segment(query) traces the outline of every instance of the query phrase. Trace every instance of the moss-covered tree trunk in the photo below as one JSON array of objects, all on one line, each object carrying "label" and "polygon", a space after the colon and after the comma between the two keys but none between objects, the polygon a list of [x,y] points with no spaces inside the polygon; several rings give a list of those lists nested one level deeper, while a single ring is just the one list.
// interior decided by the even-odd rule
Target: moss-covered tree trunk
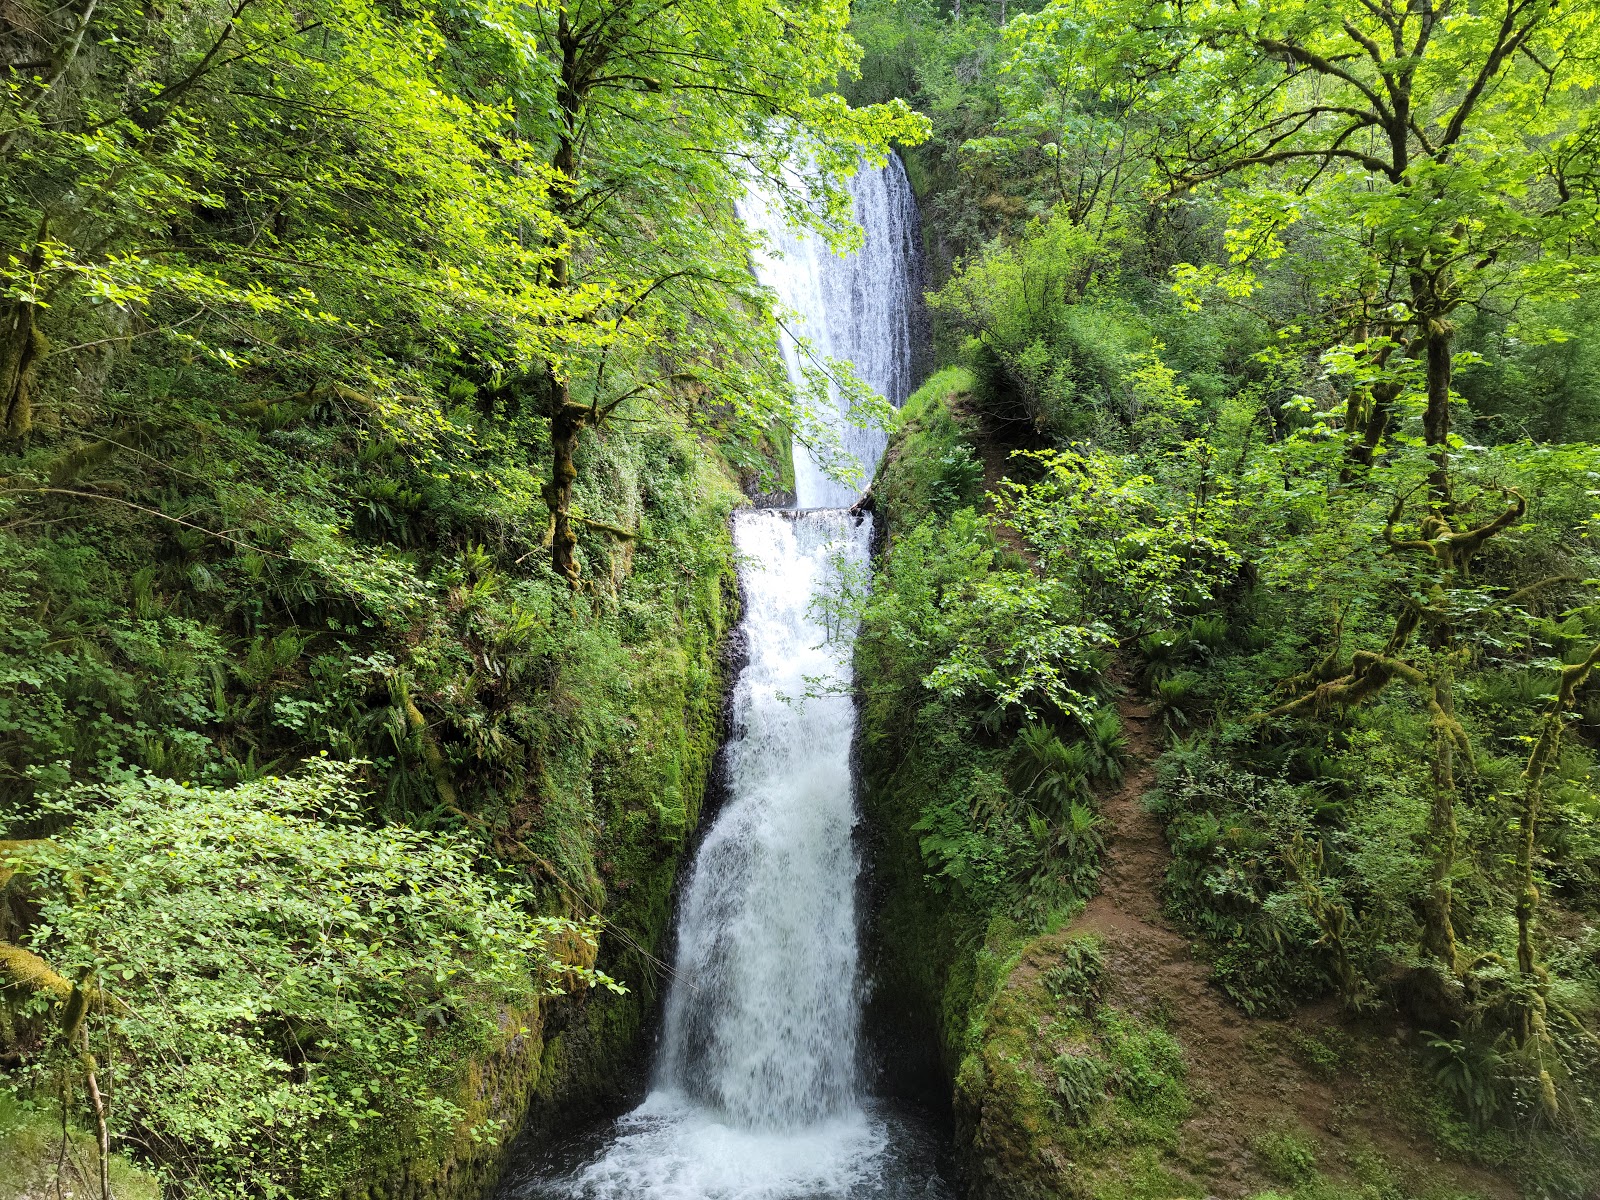
[{"label": "moss-covered tree trunk", "polygon": [[1537,821],[1540,807],[1543,777],[1558,755],[1566,711],[1572,704],[1575,694],[1600,659],[1599,645],[1582,662],[1564,667],[1556,694],[1549,705],[1523,775],[1523,795],[1517,851],[1518,896],[1516,910],[1518,929],[1518,967],[1522,976],[1533,977],[1535,969],[1535,956],[1532,938],[1533,921],[1540,897],[1532,875]]},{"label": "moss-covered tree trunk", "polygon": [[555,569],[575,591],[580,585],[580,570],[576,556],[577,544],[572,515],[573,486],[577,475],[575,459],[586,410],[572,402],[568,383],[558,376],[553,366],[548,377],[548,418],[550,422],[550,443],[553,457],[550,480],[543,487],[543,494],[552,516],[552,562]]},{"label": "moss-covered tree trunk", "polygon": [[45,350],[45,339],[36,322],[36,305],[18,301],[0,307],[0,436],[12,440],[22,439],[32,427],[32,384]]},{"label": "moss-covered tree trunk", "polygon": [[1449,475],[1450,395],[1452,379],[1452,354],[1453,326],[1442,317],[1427,319],[1425,333],[1427,402],[1423,417],[1424,436],[1435,464],[1429,478],[1429,489],[1435,503],[1447,504],[1450,496]]},{"label": "moss-covered tree trunk", "polygon": [[1430,888],[1425,904],[1426,917],[1424,937],[1426,949],[1453,974],[1458,974],[1458,953],[1452,918],[1452,883],[1458,847],[1458,826],[1456,816],[1455,754],[1458,747],[1465,751],[1465,737],[1455,716],[1452,670],[1444,667],[1435,676],[1430,704],[1433,751],[1431,768],[1433,796],[1429,826],[1431,868]]}]

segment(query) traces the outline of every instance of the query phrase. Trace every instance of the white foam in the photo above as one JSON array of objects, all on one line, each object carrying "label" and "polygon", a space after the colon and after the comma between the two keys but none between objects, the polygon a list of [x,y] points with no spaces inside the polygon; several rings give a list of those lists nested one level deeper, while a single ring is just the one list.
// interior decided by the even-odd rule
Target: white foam
[{"label": "white foam", "polygon": [[677,1093],[658,1092],[617,1124],[616,1137],[602,1157],[578,1170],[568,1181],[568,1195],[583,1200],[790,1200],[795,1197],[846,1196],[872,1186],[886,1141],[885,1125],[858,1109],[806,1127],[779,1132],[749,1130],[720,1120],[715,1114]]}]

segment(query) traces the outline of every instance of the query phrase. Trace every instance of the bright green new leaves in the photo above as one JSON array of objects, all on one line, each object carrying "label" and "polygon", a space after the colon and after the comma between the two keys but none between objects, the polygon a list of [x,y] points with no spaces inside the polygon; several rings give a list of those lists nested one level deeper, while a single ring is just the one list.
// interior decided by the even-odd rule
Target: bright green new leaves
[{"label": "bright green new leaves", "polygon": [[1050,3],[1037,13],[1021,13],[1005,25],[997,88],[1004,115],[994,136],[966,142],[967,153],[1016,152],[1026,146],[1036,147],[1046,162],[1057,214],[1075,225],[1088,224],[1103,232],[1118,220],[1122,204],[1135,199],[1144,180],[1147,145],[1156,131],[1145,110],[1155,85],[1147,73],[1132,71],[1092,43],[1106,35],[1083,4]]},{"label": "bright green new leaves", "polygon": [[[1383,368],[1407,358],[1427,364],[1421,384],[1424,437],[1436,456],[1432,487],[1438,500],[1448,494],[1453,315],[1459,308],[1537,295],[1567,296],[1595,270],[1593,231],[1600,226],[1600,130],[1589,95],[1600,75],[1600,27],[1589,7],[1546,0],[1498,0],[1475,8],[1448,0],[1421,0],[1402,6],[1346,0],[1148,5],[1120,0],[1066,0],[1016,27],[1013,60],[1018,70],[1047,63],[1053,78],[1085,102],[1112,103],[1104,80],[1122,75],[1139,81],[1130,128],[1162,130],[1151,142],[1149,184],[1170,195],[1221,184],[1229,207],[1228,267],[1206,262],[1180,271],[1179,286],[1191,304],[1209,290],[1236,299],[1256,290],[1259,273],[1287,255],[1320,295],[1321,317]],[[1387,427],[1396,396],[1379,389],[1365,419],[1375,444]]]},{"label": "bright green new leaves", "polygon": [[[1093,449],[1035,455],[1044,472],[1035,483],[1003,482],[1001,516],[1028,542],[1046,576],[1060,580],[1086,609],[1132,637],[1175,620],[1181,611],[1207,607],[1234,578],[1242,559],[1228,539],[1236,533],[1235,502],[1228,480],[1213,480],[1185,493],[1174,487],[1175,479],[1157,479],[1138,471],[1136,462]],[[1203,461],[1213,456],[1214,449],[1198,441],[1183,448],[1184,456]]]},{"label": "bright green new leaves", "polygon": [[[236,6],[160,11],[118,4],[91,6],[90,36],[71,59],[71,75],[47,90],[44,80],[14,86],[10,108],[0,108],[0,155],[15,186],[0,204],[0,244],[6,296],[50,332],[55,355],[74,310],[111,315],[111,345],[150,326],[236,370],[272,368],[298,375],[305,385],[344,384],[400,404],[426,389],[399,343],[410,340],[509,351],[539,342],[559,299],[534,284],[554,222],[546,198],[548,174],[521,144],[497,98],[470,95],[448,77],[445,32],[427,16],[397,18],[358,0],[289,7],[266,0],[245,0]],[[37,40],[40,55],[66,55],[73,47],[70,28]]]},{"label": "bright green new leaves", "polygon": [[[1003,711],[1031,715],[1043,707],[1085,717],[1092,707],[1083,685],[1113,641],[1110,626],[1082,612],[1079,599],[1065,582],[1013,566],[989,566],[988,531],[965,509],[942,530],[923,525],[912,533],[902,553],[911,564],[920,556],[946,570],[958,563],[966,565],[964,577],[922,594],[927,607],[920,616],[945,655],[924,680],[927,687],[944,697],[978,699]],[[903,588],[888,603],[902,604],[918,592]]]},{"label": "bright green new leaves", "polygon": [[796,398],[777,365],[771,297],[753,286],[749,270],[750,241],[734,208],[753,184],[782,202],[790,217],[848,243],[849,214],[845,181],[863,160],[882,162],[891,141],[920,139],[924,125],[901,100],[856,110],[830,89],[857,64],[858,51],[845,30],[847,7],[836,0],[816,0],[780,11],[749,1],[578,3],[515,10],[520,43],[536,52],[502,68],[513,85],[541,98],[520,122],[546,153],[552,181],[551,205],[563,228],[541,281],[577,306],[573,317],[556,325],[556,349],[531,356],[504,382],[505,395],[535,400],[550,422],[551,473],[543,493],[552,516],[552,562],[574,589],[584,587],[578,529],[586,521],[574,505],[575,456],[583,434],[629,405],[649,404],[684,411],[748,444],[781,424],[801,428],[806,398]]},{"label": "bright green new leaves", "polygon": [[[90,1019],[91,1044],[103,1060],[117,1059],[111,1119],[115,1133],[146,1145],[175,1183],[212,1195],[325,1195],[361,1171],[350,1129],[382,1130],[376,1143],[409,1138],[420,1148],[460,1135],[465,1112],[455,1100],[462,1061],[495,1048],[504,1038],[503,1019],[521,1019],[559,984],[609,982],[583,966],[592,956],[593,934],[571,922],[531,917],[515,892],[481,870],[472,848],[458,838],[362,825],[350,796],[354,769],[314,759],[297,777],[214,791],[149,779],[68,800],[77,824],[17,862],[43,912],[32,933],[33,948],[70,978],[87,969],[104,995]],[[479,1116],[475,1136],[494,1135]]]}]

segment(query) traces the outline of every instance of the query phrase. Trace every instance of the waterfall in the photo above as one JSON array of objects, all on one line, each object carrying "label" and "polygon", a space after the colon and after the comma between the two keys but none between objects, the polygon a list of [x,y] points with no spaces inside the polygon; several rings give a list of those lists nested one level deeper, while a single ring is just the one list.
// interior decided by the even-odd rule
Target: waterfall
[{"label": "waterfall", "polygon": [[851,516],[836,509],[790,515],[768,510],[739,516],[734,525],[735,544],[750,564],[743,573],[744,631],[750,659],[737,681],[726,765],[729,799],[702,843],[681,906],[675,985],[669,991],[658,1076],[660,1086],[682,1092],[748,1129],[782,1130],[841,1115],[854,1101],[857,959],[850,748],[854,725],[847,644],[830,641],[807,610],[839,560],[865,561],[865,548]]},{"label": "waterfall", "polygon": [[[802,447],[796,453],[798,511],[747,510],[733,521],[745,606],[741,623],[749,658],[735,685],[725,762],[728,797],[698,851],[680,903],[677,950],[650,1093],[574,1166],[548,1170],[508,1189],[519,1200],[842,1200],[847,1197],[944,1197],[928,1133],[867,1095],[856,1063],[861,991],[855,896],[859,865],[851,834],[856,820],[850,757],[856,712],[849,692],[852,631],[825,631],[812,604],[841,569],[866,562],[871,518],[846,512],[883,452],[883,432],[854,427],[843,412],[828,418],[862,476],[852,488],[827,477]],[[863,379],[897,405],[911,389],[917,213],[899,161],[859,173],[851,185],[866,244],[847,258],[789,232],[778,215],[754,194],[740,209],[748,226],[765,232],[778,252],[756,262],[759,278],[776,290],[816,353],[852,360]],[[797,343],[786,337],[783,349],[791,372],[800,370]]]},{"label": "waterfall", "polygon": [[[893,156],[883,169],[862,169],[851,183],[856,220],[866,234],[862,248],[846,256],[834,255],[821,240],[799,235],[784,222],[781,208],[754,191],[738,208],[746,226],[764,235],[771,248],[756,255],[757,276],[775,292],[788,315],[781,346],[789,376],[798,382],[805,364],[820,365],[830,359],[851,362],[861,380],[898,408],[915,388],[914,357],[918,343],[920,222],[909,183],[899,159]],[[823,415],[858,478],[845,483],[828,477],[804,446],[796,446],[795,463],[797,508],[849,507],[857,499],[886,447],[886,432],[879,427],[857,428],[837,407]],[[795,336],[805,339],[808,349],[802,349]]]}]

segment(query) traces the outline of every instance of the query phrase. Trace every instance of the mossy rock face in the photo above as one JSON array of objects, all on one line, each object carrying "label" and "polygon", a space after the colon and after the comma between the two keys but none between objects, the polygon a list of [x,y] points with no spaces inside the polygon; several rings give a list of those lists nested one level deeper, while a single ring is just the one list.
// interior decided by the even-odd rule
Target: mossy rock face
[{"label": "mossy rock face", "polygon": [[[595,805],[606,817],[592,852],[603,884],[603,931],[597,956],[575,944],[572,961],[602,970],[627,988],[623,994],[597,988],[550,998],[530,1012],[503,1014],[504,1042],[497,1051],[464,1067],[455,1101],[468,1114],[454,1143],[434,1149],[391,1146],[345,1192],[346,1200],[476,1200],[493,1188],[514,1138],[541,1140],[614,1107],[625,1098],[639,1060],[640,1041],[660,997],[660,959],[670,926],[673,888],[700,814],[721,739],[723,709],[729,681],[728,636],[738,617],[737,583],[730,554],[726,572],[703,581],[694,605],[681,612],[674,638],[639,659],[631,706],[632,738],[591,768]],[[473,1137],[468,1130],[486,1124],[499,1131],[494,1138]]]},{"label": "mossy rock face", "polygon": [[1178,1044],[1162,1025],[1101,1001],[1099,972],[1104,970],[1096,939],[1068,930],[1019,938],[1007,922],[996,921],[980,957],[979,985],[968,1033],[968,1050],[954,1081],[957,1156],[973,1200],[1034,1200],[1046,1197],[1100,1198],[1150,1194],[1177,1197],[1205,1191],[1172,1170],[1165,1159],[1178,1144],[1180,1127],[1189,1114],[1185,1061]]},{"label": "mossy rock face", "polygon": [[1075,1185],[1074,1163],[1066,1148],[1068,1113],[1057,1103],[1050,1063],[1054,1042],[1083,1040],[1056,1024],[1060,1002],[1048,992],[1034,965],[1051,950],[1052,937],[1020,942],[1005,937],[1006,929],[994,930],[980,957],[976,1006],[968,1032],[969,1049],[955,1078],[954,1103],[958,1160],[973,1197],[1016,1200],[1088,1194]]},{"label": "mossy rock face", "polygon": [[[81,1127],[74,1118],[65,1129],[69,1145],[62,1147],[63,1127],[54,1097],[36,1097],[33,1103],[8,1090],[0,1090],[0,1200],[54,1200],[58,1197],[99,1196],[99,1153],[95,1131]],[[117,1200],[160,1200],[161,1194],[158,1178],[114,1152],[107,1162],[108,1184]]]}]

